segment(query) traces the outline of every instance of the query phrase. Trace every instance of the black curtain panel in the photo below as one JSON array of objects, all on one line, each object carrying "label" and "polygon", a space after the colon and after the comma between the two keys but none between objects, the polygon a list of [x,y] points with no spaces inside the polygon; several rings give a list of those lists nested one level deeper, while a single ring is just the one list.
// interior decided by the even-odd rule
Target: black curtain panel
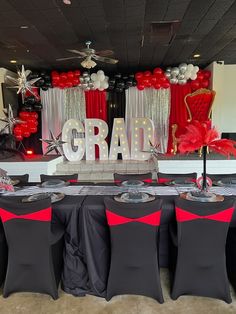
[{"label": "black curtain panel", "polygon": [[125,105],[126,101],[125,94],[125,90],[121,91],[123,92],[110,91],[107,93],[108,97],[107,104],[107,108],[108,112],[107,117],[108,115],[108,121],[107,121],[109,129],[109,139],[111,138],[113,123],[113,119],[116,118],[125,117]]}]

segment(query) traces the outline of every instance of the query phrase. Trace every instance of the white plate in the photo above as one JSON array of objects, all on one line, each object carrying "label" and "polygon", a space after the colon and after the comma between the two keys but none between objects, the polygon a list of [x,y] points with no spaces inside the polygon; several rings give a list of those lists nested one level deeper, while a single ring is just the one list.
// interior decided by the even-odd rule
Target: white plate
[{"label": "white plate", "polygon": [[32,202],[44,199],[50,197],[51,197],[51,202],[53,203],[57,202],[61,200],[65,197],[65,195],[64,193],[60,193],[54,192],[52,193],[39,193],[26,197],[22,199],[22,202]]},{"label": "white plate", "polygon": [[69,182],[66,182],[62,180],[57,179],[54,179],[46,181],[41,184],[41,187],[48,188],[54,188],[63,187],[69,185]]},{"label": "white plate", "polygon": [[148,193],[141,192],[136,195],[136,197],[131,193],[124,193],[120,195],[114,196],[114,199],[119,202],[128,203],[140,203],[149,202],[155,200],[155,196],[147,194]]},{"label": "white plate", "polygon": [[143,181],[137,180],[125,180],[127,181],[123,181],[121,184],[122,186],[127,187],[135,187],[133,188],[137,187],[140,187],[144,185],[145,183]]}]

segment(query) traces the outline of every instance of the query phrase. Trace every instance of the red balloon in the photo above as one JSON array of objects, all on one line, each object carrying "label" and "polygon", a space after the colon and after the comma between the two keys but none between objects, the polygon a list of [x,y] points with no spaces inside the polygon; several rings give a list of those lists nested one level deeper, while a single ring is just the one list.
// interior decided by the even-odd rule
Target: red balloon
[{"label": "red balloon", "polygon": [[168,82],[164,82],[163,84],[162,82],[162,86],[165,90],[166,89],[170,87],[170,83]]},{"label": "red balloon", "polygon": [[145,71],[143,74],[144,77],[151,77],[152,74],[151,71]]},{"label": "red balloon", "polygon": [[16,126],[13,131],[14,135],[16,136],[20,135],[21,137],[22,133],[22,129],[18,126]]},{"label": "red balloon", "polygon": [[157,81],[157,77],[156,76],[152,76],[151,78],[151,82],[154,86],[155,85]]},{"label": "red balloon", "polygon": [[211,71],[208,70],[204,70],[203,75],[204,73],[204,77],[205,79],[209,79],[211,76]]},{"label": "red balloon", "polygon": [[200,74],[198,71],[197,76],[198,81],[199,80],[203,80],[204,78],[204,74],[201,72]]},{"label": "red balloon", "polygon": [[67,76],[69,80],[73,79],[74,77],[74,73],[72,71],[68,71],[70,72],[67,72]]},{"label": "red balloon", "polygon": [[59,82],[58,86],[60,89],[64,89],[65,88],[65,84],[63,82]]},{"label": "red balloon", "polygon": [[157,69],[156,67],[153,71],[153,74],[157,75],[161,75],[163,72],[163,70],[162,69],[157,67]]},{"label": "red balloon", "polygon": [[16,141],[22,141],[23,140],[23,136],[21,135],[16,135],[15,137]]},{"label": "red balloon", "polygon": [[38,113],[36,112],[30,112],[30,117],[35,118],[33,119],[38,119]]},{"label": "red balloon", "polygon": [[23,132],[28,129],[29,125],[28,126],[28,122],[24,123],[23,122],[20,126],[20,128],[22,129],[22,133]]},{"label": "red balloon", "polygon": [[193,91],[194,91],[200,88],[200,84],[199,80],[195,79],[197,80],[192,80],[191,83],[191,87]]},{"label": "red balloon", "polygon": [[143,73],[141,72],[137,72],[135,75],[135,79],[138,80],[139,80],[143,77]]},{"label": "red balloon", "polygon": [[80,82],[81,81],[77,78],[75,78],[72,80],[73,86],[77,86]]},{"label": "red balloon", "polygon": [[168,80],[165,76],[161,76],[159,79],[159,80],[161,83],[165,83],[169,81]]},{"label": "red balloon", "polygon": [[60,75],[60,79],[63,81],[66,81],[67,79],[68,78],[66,73],[64,72],[63,71]]},{"label": "red balloon", "polygon": [[208,88],[209,84],[209,80],[207,79],[203,79],[201,83],[201,87],[206,88]]},{"label": "red balloon", "polygon": [[30,124],[35,124],[36,123],[36,119],[32,117],[30,117],[27,119],[27,123]]},{"label": "red balloon", "polygon": [[75,70],[74,72],[74,76],[77,77],[79,77],[81,73],[80,70]]},{"label": "red balloon", "polygon": [[30,133],[31,134],[29,130],[27,130],[23,132],[23,137],[27,137],[25,138],[30,137]]},{"label": "red balloon", "polygon": [[52,80],[55,81],[59,81],[60,79],[60,77],[58,73],[53,75],[52,76]]},{"label": "red balloon", "polygon": [[155,89],[160,89],[161,88],[161,84],[160,83],[156,83],[154,86]]},{"label": "red balloon", "polygon": [[37,127],[36,126],[34,127],[30,127],[30,129],[29,129],[31,133],[36,133],[37,131]]},{"label": "red balloon", "polygon": [[19,116],[22,120],[26,120],[30,115],[29,112],[23,111],[22,110],[19,114]]},{"label": "red balloon", "polygon": [[138,84],[137,86],[138,90],[141,90],[139,91],[144,90],[145,86],[141,84]]}]

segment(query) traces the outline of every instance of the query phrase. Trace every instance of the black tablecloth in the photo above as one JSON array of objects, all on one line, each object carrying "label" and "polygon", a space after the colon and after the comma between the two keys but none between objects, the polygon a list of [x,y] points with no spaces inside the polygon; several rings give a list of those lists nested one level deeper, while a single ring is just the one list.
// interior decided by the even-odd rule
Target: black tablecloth
[{"label": "black tablecloth", "polygon": [[[109,229],[107,225],[103,200],[105,196],[66,196],[63,200],[57,203],[53,204],[53,223],[62,223],[65,227],[66,232],[65,237],[64,268],[62,282],[62,287],[65,291],[74,295],[78,295],[93,294],[97,296],[105,297],[106,293],[106,284],[108,275],[110,259],[110,246]],[[174,199],[178,196],[161,196],[163,201],[159,242],[159,261],[161,267],[168,267],[168,226],[171,221],[175,219],[174,208]],[[231,227],[236,227],[236,210],[231,224]]]}]

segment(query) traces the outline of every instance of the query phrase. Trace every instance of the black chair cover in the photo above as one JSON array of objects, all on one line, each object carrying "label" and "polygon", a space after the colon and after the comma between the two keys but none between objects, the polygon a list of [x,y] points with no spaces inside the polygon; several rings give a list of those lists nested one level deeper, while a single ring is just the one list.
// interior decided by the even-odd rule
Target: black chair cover
[{"label": "black chair cover", "polygon": [[106,299],[110,300],[113,296],[123,294],[129,294],[144,295],[155,299],[163,303],[162,289],[161,288],[158,263],[158,249],[157,245],[158,229],[160,223],[161,205],[161,200],[157,199],[154,202],[133,204],[127,203],[120,203],[115,201],[111,198],[106,198],[105,203],[107,219],[110,230],[111,242],[111,260],[107,288],[107,295]]},{"label": "black chair cover", "polygon": [[2,220],[8,247],[8,260],[6,277],[2,296],[6,297],[11,293],[20,291],[29,292],[36,292],[45,293],[51,295],[54,299],[58,299],[58,286],[60,279],[62,268],[62,256],[63,252],[64,232],[58,225],[56,230],[51,227],[51,202],[50,198],[30,203],[21,203],[21,197],[0,197],[0,215]]},{"label": "black chair cover", "polygon": [[171,257],[177,256],[176,266],[171,295],[172,299],[176,299],[181,295],[194,295],[203,296],[221,299],[228,303],[232,302],[230,294],[226,269],[225,252],[225,246],[228,229],[234,210],[234,199],[230,198],[222,202],[209,202],[205,203],[185,200],[183,199],[176,199],[176,205],[177,233],[175,237],[172,229],[171,236],[174,244],[177,248],[177,254],[172,254]]},{"label": "black chair cover", "polygon": [[233,228],[229,228],[226,244],[226,261],[228,277],[236,293],[236,227],[231,227]]},{"label": "black chair cover", "polygon": [[41,174],[40,177],[41,182],[43,182],[54,179],[57,179],[65,181],[73,182],[77,182],[78,180],[78,174],[64,175],[49,175]]},{"label": "black chair cover", "polygon": [[19,180],[20,182],[20,184],[28,183],[29,178],[29,174],[26,174],[22,175],[11,175],[9,176],[11,180]]},{"label": "black chair cover", "polygon": [[197,177],[197,173],[195,172],[191,173],[179,174],[175,173],[177,174],[164,173],[158,172],[157,175],[157,183],[161,183],[160,184],[168,182],[175,180],[179,182],[189,181],[196,182]]},{"label": "black chair cover", "polygon": [[114,173],[114,182],[118,184],[124,181],[129,180],[137,180],[142,181],[148,183],[152,183],[152,174],[150,171],[149,173],[137,174],[130,174],[128,173],[124,174]]}]

